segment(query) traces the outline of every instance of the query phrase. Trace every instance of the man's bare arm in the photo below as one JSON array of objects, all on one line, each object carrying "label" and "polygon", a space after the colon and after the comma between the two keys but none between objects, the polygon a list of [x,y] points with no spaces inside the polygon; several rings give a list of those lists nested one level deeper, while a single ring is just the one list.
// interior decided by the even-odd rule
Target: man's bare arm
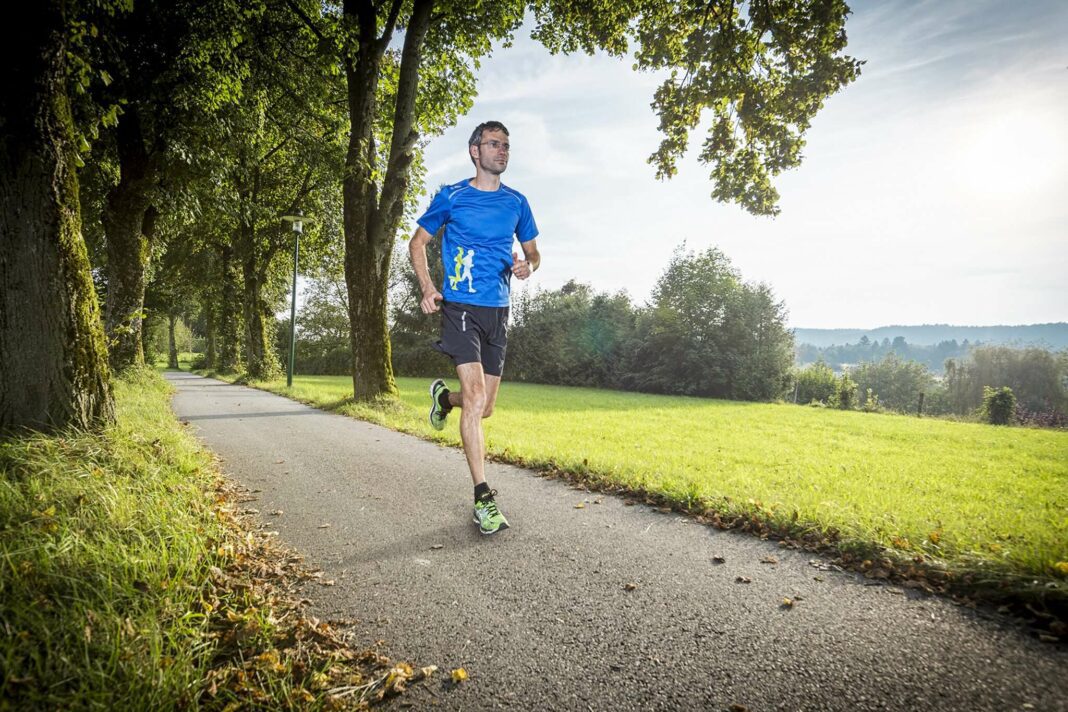
[{"label": "man's bare arm", "polygon": [[436,313],[440,309],[438,302],[443,301],[443,296],[438,292],[431,279],[426,252],[426,246],[434,237],[420,226],[409,242],[409,255],[411,263],[415,272],[423,295],[419,305],[425,314]]},{"label": "man's bare arm", "polygon": [[540,265],[540,253],[538,250],[535,238],[524,242],[520,243],[524,253],[524,259],[519,261],[517,253],[513,252],[513,260],[512,271],[515,276],[520,279],[527,279]]}]

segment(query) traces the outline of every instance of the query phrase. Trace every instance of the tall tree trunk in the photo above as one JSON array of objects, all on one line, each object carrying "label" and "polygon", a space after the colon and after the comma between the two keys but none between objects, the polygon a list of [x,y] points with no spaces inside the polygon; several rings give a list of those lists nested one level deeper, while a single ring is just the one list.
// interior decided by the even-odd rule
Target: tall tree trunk
[{"label": "tall tree trunk", "polygon": [[151,252],[151,242],[157,213],[150,205],[152,189],[156,181],[155,171],[146,149],[138,109],[133,105],[120,118],[116,133],[120,174],[120,181],[109,193],[103,219],[107,250],[107,290],[105,317],[111,366],[116,372],[130,366],[145,364],[140,338],[147,268]]},{"label": "tall tree trunk", "polygon": [[216,367],[217,358],[216,341],[216,318],[215,320],[216,309],[210,297],[204,297],[202,307],[204,309],[205,327],[205,351],[205,364],[207,368],[212,369]]},{"label": "tall tree trunk", "polygon": [[176,343],[176,331],[177,315],[172,312],[168,314],[168,334],[169,338],[168,361],[168,367],[174,369],[179,369],[177,344]]},{"label": "tall tree trunk", "polygon": [[250,275],[246,272],[244,276],[244,308],[247,366],[247,371],[252,378],[266,380],[275,377],[282,371],[272,343],[273,330],[270,326],[270,312],[262,294],[262,280],[260,275],[254,273]]},{"label": "tall tree trunk", "polygon": [[221,299],[219,303],[219,327],[218,331],[219,345],[218,369],[223,372],[230,373],[238,372],[242,369],[241,350],[240,288],[238,274],[231,245],[226,245],[221,248],[222,280]]},{"label": "tall tree trunk", "polygon": [[154,352],[151,340],[152,324],[156,316],[152,313],[146,310],[144,314],[143,319],[140,339],[145,361],[147,364],[152,365],[157,355]]},{"label": "tall tree trunk", "polygon": [[67,26],[63,0],[39,0],[21,8],[26,13],[18,30],[7,37],[0,52],[7,77],[0,102],[0,275],[0,431],[27,428],[49,431],[69,426],[88,428],[115,420],[104,336],[82,233],[72,120],[66,86]]},{"label": "tall tree trunk", "polygon": [[239,229],[241,240],[243,289],[242,302],[245,327],[245,339],[246,369],[250,377],[260,380],[268,380],[277,376],[282,371],[273,347],[272,340],[273,331],[270,327],[271,312],[263,296],[263,287],[265,280],[261,263],[264,259],[260,256],[257,241],[256,229],[254,225],[242,225]]},{"label": "tall tree trunk", "polygon": [[345,247],[345,272],[349,306],[350,336],[353,357],[352,372],[354,397],[359,401],[397,392],[392,368],[387,316],[389,269],[411,163],[411,152],[418,135],[412,130],[421,51],[430,23],[433,0],[415,0],[405,36],[394,116],[393,136],[381,197],[374,176],[376,153],[373,122],[377,114],[376,95],[382,55],[392,30],[389,26],[382,38],[377,37],[377,21],[372,3],[347,0],[344,11],[359,26],[359,45],[355,60],[346,70],[351,128],[343,187]]}]

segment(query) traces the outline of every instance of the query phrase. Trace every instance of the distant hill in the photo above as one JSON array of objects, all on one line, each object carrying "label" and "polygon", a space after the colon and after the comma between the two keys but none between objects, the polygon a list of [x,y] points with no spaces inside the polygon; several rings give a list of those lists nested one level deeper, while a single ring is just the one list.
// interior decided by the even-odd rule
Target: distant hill
[{"label": "distant hill", "polygon": [[1035,345],[1056,350],[1068,348],[1068,322],[1007,326],[958,326],[942,324],[909,326],[888,326],[871,329],[794,329],[796,344],[808,344],[822,348],[834,345],[855,344],[865,335],[872,341],[881,341],[885,338],[892,342],[895,337],[901,336],[911,345],[935,345],[941,342],[955,340],[959,343],[966,339],[971,343],[1018,345],[1024,346]]}]

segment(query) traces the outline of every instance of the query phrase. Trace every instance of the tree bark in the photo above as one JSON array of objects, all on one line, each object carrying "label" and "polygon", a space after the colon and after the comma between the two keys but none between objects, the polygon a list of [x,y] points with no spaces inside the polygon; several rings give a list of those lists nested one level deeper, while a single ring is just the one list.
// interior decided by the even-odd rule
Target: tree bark
[{"label": "tree bark", "polygon": [[168,334],[169,338],[168,359],[168,367],[174,369],[179,369],[177,345],[176,344],[176,329],[177,315],[173,313],[168,313]]},{"label": "tree bark", "polygon": [[398,222],[403,208],[403,196],[408,184],[411,154],[417,135],[412,128],[421,51],[430,23],[433,0],[416,0],[405,35],[394,120],[394,131],[381,197],[374,175],[375,158],[374,121],[377,111],[376,96],[382,54],[390,39],[390,24],[382,38],[377,37],[377,20],[372,3],[347,0],[344,9],[359,29],[359,44],[355,59],[346,69],[351,128],[343,187],[345,246],[345,272],[349,305],[350,335],[353,358],[353,392],[356,400],[367,400],[396,392],[387,322],[387,300],[389,271]]},{"label": "tree bark", "polygon": [[206,296],[202,301],[202,309],[204,310],[205,330],[205,366],[210,369],[215,368],[217,359],[216,340],[216,318],[215,320],[216,309],[212,299]]},{"label": "tree bark", "polygon": [[0,52],[7,77],[0,96],[0,300],[0,430],[55,430],[66,427],[91,428],[114,421],[114,407],[103,331],[81,227],[73,125],[66,86],[67,26],[63,0],[43,0],[25,5],[19,30],[7,37]]},{"label": "tree bark", "polygon": [[156,183],[156,173],[146,148],[138,108],[132,105],[120,118],[116,133],[120,173],[120,181],[109,193],[103,219],[107,250],[107,287],[105,318],[111,366],[117,372],[127,367],[145,364],[140,340],[144,303],[145,277],[151,253],[151,239],[155,229],[156,211],[150,205],[152,190]]},{"label": "tree bark", "polygon": [[240,289],[237,269],[234,263],[233,246],[225,245],[221,248],[222,280],[222,297],[219,304],[218,337],[218,370],[227,373],[237,373],[242,369],[241,348]]},{"label": "tree bark", "polygon": [[[268,325],[270,310],[263,296],[263,285],[266,277],[260,271],[259,262],[256,258],[254,249],[250,249],[245,255],[242,261],[243,283],[243,301],[245,328],[247,371],[250,377],[260,380],[268,380],[277,376],[281,371],[280,363],[272,346],[272,331]],[[255,229],[248,226],[249,231]]]}]

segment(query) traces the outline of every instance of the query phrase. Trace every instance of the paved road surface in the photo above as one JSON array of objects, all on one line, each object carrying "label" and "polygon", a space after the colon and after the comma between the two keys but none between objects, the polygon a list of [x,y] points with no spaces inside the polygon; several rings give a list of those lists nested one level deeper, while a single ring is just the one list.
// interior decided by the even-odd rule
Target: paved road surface
[{"label": "paved road surface", "polygon": [[[890,586],[873,586],[856,575],[815,569],[812,554],[789,551],[747,535],[715,530],[644,506],[625,506],[622,499],[586,493],[515,467],[490,464],[487,475],[513,528],[494,537],[481,537],[470,519],[471,487],[462,453],[366,423],[322,412],[268,393],[182,373],[167,374],[178,389],[173,409],[223,461],[223,470],[239,484],[258,491],[255,506],[272,528],[338,585],[308,587],[314,613],[323,618],[355,618],[365,643],[382,638],[389,657],[469,671],[470,680],[451,692],[435,683],[402,698],[420,708],[479,710],[498,707],[538,710],[724,709],[743,704],[751,710],[1068,710],[1068,651],[947,602]],[[781,606],[784,596],[798,600],[791,610]],[[760,563],[772,555],[778,564]]]}]

